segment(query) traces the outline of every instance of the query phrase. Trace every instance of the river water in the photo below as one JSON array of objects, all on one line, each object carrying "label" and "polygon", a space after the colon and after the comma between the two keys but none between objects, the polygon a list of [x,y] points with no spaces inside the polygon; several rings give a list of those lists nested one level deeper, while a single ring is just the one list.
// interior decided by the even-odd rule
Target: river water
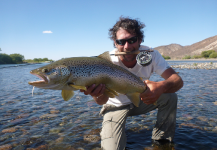
[{"label": "river water", "polygon": [[[64,101],[61,96],[61,91],[39,89],[35,87],[33,97],[32,94],[32,86],[28,85],[28,81],[38,80],[38,78],[30,74],[30,70],[43,66],[44,64],[36,64],[32,65],[24,65],[20,66],[8,65],[0,65],[0,148],[19,150],[33,150],[33,148],[59,150],[70,150],[80,149],[88,150],[100,148],[100,138],[99,134],[101,129],[102,116],[97,115],[102,107],[95,103],[91,97],[75,91],[75,95],[70,101]],[[184,87],[177,92],[179,100],[178,102],[177,121],[176,131],[174,141],[171,147],[164,149],[188,150],[192,149],[211,150],[217,150],[217,70],[191,69],[175,69],[184,80]],[[133,150],[154,149],[151,142],[151,133],[156,121],[156,110],[144,115],[131,117],[127,119],[126,129],[127,137],[127,149]],[[150,80],[154,81],[158,81],[162,80],[159,75],[153,74]],[[169,64],[178,63],[184,63],[179,61],[175,62],[169,61]],[[193,62],[184,62],[188,64]]]}]

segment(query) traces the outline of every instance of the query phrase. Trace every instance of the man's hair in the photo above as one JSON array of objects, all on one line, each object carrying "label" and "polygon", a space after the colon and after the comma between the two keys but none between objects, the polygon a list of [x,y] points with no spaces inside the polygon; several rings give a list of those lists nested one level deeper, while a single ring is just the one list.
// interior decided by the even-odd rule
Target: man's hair
[{"label": "man's hair", "polygon": [[144,35],[142,30],[145,26],[146,25],[142,23],[137,19],[132,19],[128,17],[123,17],[121,16],[114,26],[112,27],[114,28],[109,29],[109,35],[111,40],[116,40],[117,37],[116,36],[117,31],[121,28],[125,30],[131,34],[136,34],[136,35],[140,41],[141,40],[143,43],[144,39]]}]

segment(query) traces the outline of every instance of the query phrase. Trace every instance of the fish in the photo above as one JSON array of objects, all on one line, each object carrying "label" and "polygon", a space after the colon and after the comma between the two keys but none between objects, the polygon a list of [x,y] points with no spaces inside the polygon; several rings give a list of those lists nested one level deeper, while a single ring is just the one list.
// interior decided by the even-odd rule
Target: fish
[{"label": "fish", "polygon": [[111,60],[110,53],[107,51],[102,54],[98,56],[94,57],[74,57],[62,59],[49,64],[44,66],[30,71],[31,74],[36,76],[40,78],[41,80],[34,81],[30,81],[27,83],[38,88],[45,89],[58,90],[62,90],[61,94],[63,99],[67,101],[67,100],[71,99],[74,95],[74,91],[82,89],[86,91],[88,86],[95,84],[96,86],[100,84],[105,84],[106,88],[104,94],[112,99],[120,94],[126,95],[135,106],[138,107],[140,102],[140,93],[144,92],[147,87],[140,77],[137,76],[126,69],[113,63]]}]

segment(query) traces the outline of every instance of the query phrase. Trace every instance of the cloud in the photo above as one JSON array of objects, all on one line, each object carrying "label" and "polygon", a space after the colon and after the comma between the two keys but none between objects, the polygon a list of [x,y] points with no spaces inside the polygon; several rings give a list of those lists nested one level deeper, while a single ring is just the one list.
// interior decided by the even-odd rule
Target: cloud
[{"label": "cloud", "polygon": [[54,33],[51,31],[43,31],[43,33]]}]

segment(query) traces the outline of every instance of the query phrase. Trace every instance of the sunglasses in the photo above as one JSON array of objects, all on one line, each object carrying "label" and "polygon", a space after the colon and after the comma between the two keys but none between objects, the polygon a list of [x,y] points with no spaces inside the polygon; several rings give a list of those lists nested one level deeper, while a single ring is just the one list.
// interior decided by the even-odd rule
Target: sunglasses
[{"label": "sunglasses", "polygon": [[127,42],[130,44],[132,44],[136,42],[138,38],[137,36],[133,37],[132,37],[128,39],[116,39],[116,43],[119,45],[123,45],[121,46],[125,45],[126,41]]}]

